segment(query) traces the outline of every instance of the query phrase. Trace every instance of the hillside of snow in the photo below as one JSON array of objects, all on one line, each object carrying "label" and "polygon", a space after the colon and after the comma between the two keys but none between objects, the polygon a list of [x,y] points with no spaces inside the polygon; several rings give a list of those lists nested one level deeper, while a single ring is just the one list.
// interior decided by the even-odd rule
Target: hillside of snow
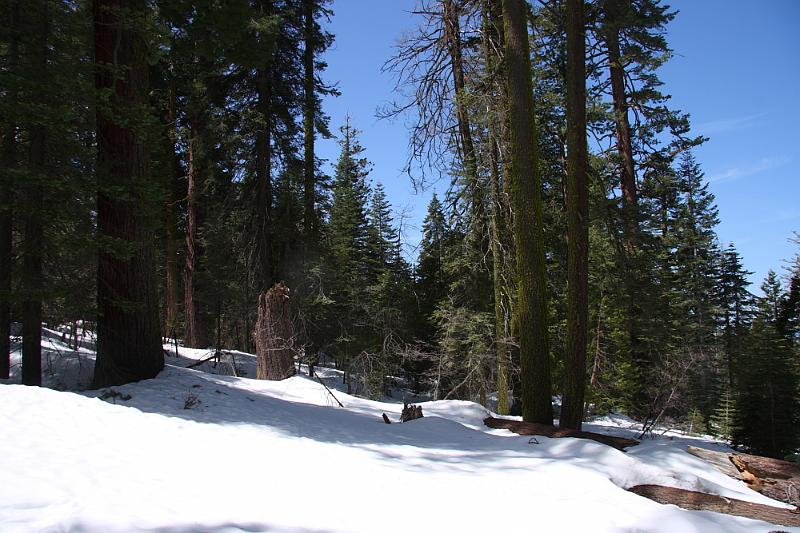
[{"label": "hillside of snow", "polygon": [[[247,532],[576,531],[739,532],[800,531],[743,518],[661,505],[626,491],[629,486],[652,483],[690,489],[783,507],[685,452],[686,444],[721,450],[725,446],[712,440],[674,435],[645,440],[625,453],[589,440],[520,437],[506,430],[490,430],[481,423],[490,412],[476,403],[457,401],[423,402],[424,419],[386,426],[381,413],[398,422],[402,404],[370,401],[332,390],[342,408],[319,382],[301,375],[276,383],[218,373],[254,376],[254,356],[232,351],[233,361],[187,368],[209,352],[181,348],[179,357],[167,357],[167,368],[155,379],[99,391],[71,392],[15,385],[16,376],[0,387],[0,531],[163,532]],[[90,341],[74,353],[53,334],[44,343],[46,384],[56,388],[86,387],[90,380],[94,355]],[[630,419],[607,417],[585,425],[590,430],[631,437]],[[331,388],[341,379],[334,370],[319,369]]]}]

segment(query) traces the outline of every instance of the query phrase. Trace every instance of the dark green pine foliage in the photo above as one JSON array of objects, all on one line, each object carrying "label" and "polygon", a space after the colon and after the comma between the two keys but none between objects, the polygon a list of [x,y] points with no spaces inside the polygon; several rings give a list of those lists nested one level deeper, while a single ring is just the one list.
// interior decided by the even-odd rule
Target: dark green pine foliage
[{"label": "dark green pine foliage", "polygon": [[[41,323],[77,325],[79,320],[92,320],[95,315],[96,268],[94,234],[96,220],[93,136],[94,122],[91,51],[91,13],[89,3],[73,2],[3,0],[0,4],[3,22],[0,34],[0,130],[1,147],[0,192],[0,243],[0,276],[1,326],[0,359],[8,363],[8,318],[23,322],[24,346],[23,379],[24,383],[37,384],[41,381],[40,344]],[[0,375],[5,376],[6,368],[0,363]]]},{"label": "dark green pine foliage", "polygon": [[721,331],[721,337],[723,360],[723,371],[730,387],[737,389],[736,379],[740,374],[737,369],[739,357],[743,354],[744,348],[748,335],[753,313],[754,298],[748,289],[750,283],[747,278],[752,273],[744,269],[740,255],[732,243],[722,253],[719,271],[719,278],[714,296],[719,308],[718,327]]},{"label": "dark green pine foliage", "polygon": [[429,347],[433,347],[436,327],[433,314],[438,305],[442,303],[447,294],[449,279],[445,270],[445,254],[450,244],[450,233],[443,207],[436,194],[434,193],[428,206],[428,210],[422,226],[422,237],[419,247],[419,251],[415,273],[415,289],[418,306],[419,323],[416,329],[416,338]]},{"label": "dark green pine foliage", "polygon": [[341,152],[335,168],[329,226],[328,231],[335,278],[332,298],[335,302],[337,331],[333,348],[338,366],[346,369],[352,359],[369,346],[369,334],[366,290],[374,280],[374,264],[369,247],[370,234],[367,213],[367,204],[370,190],[366,181],[370,168],[368,161],[362,156],[363,150],[357,139],[357,132],[348,121],[341,129]]},{"label": "dark green pine foliage", "polygon": [[412,315],[411,296],[411,268],[403,256],[400,235],[393,218],[391,207],[381,183],[377,183],[371,195],[368,217],[369,242],[370,254],[374,262],[374,285],[370,287],[371,303],[374,308],[372,315],[377,333],[382,347],[403,342],[410,341],[409,319]]},{"label": "dark green pine foliage", "polygon": [[675,230],[675,243],[674,296],[671,303],[680,322],[680,346],[691,360],[689,391],[689,402],[705,416],[710,416],[720,396],[718,392],[724,381],[722,359],[716,337],[716,327],[719,311],[710,295],[714,293],[718,278],[719,253],[714,229],[718,222],[718,211],[700,168],[690,151],[682,155],[676,178],[676,189],[680,199],[676,211]]},{"label": "dark green pine foliage", "polygon": [[737,365],[737,407],[732,438],[734,444],[742,445],[756,454],[781,458],[796,451],[800,443],[800,427],[798,417],[800,413],[800,400],[798,396],[798,378],[796,366],[792,360],[793,354],[789,342],[778,332],[777,325],[780,311],[781,293],[780,282],[771,270],[762,286],[764,296],[760,298],[748,341]]}]

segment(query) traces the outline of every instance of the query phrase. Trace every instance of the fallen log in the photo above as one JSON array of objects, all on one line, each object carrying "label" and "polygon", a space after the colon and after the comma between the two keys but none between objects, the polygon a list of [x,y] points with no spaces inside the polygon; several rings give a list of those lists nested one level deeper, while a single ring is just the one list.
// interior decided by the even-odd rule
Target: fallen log
[{"label": "fallen log", "polygon": [[568,437],[592,440],[615,448],[622,451],[626,448],[639,444],[639,441],[632,439],[607,435],[596,433],[570,429],[556,428],[557,427],[536,423],[488,417],[483,421],[485,425],[491,428],[498,429],[508,429],[520,435],[534,435],[543,436],[551,438],[559,438]]},{"label": "fallen log", "polygon": [[708,462],[730,477],[744,481],[750,488],[771,498],[793,505],[800,503],[798,492],[800,488],[800,465],[794,463],[771,458],[741,453],[727,452],[719,452],[688,446],[687,452]]},{"label": "fallen log", "polygon": [[800,511],[776,507],[729,498],[677,488],[654,485],[638,485],[627,490],[631,492],[662,504],[671,504],[689,510],[699,510],[715,512],[759,520],[778,525],[793,527],[800,526]]}]

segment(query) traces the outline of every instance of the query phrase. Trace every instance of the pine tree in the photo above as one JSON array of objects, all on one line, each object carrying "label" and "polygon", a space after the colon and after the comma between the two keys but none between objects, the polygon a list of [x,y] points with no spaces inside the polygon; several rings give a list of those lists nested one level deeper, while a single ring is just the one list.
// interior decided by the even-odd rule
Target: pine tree
[{"label": "pine tree", "polygon": [[567,0],[567,133],[568,139],[566,197],[567,202],[568,232],[567,237],[569,249],[567,336],[565,355],[565,374],[562,408],[559,425],[567,428],[580,429],[584,410],[584,397],[586,374],[586,359],[588,304],[588,191],[587,177],[588,165],[586,138],[585,40],[584,11],[583,0]]},{"label": "pine tree", "polygon": [[98,327],[97,356],[93,384],[97,388],[154,377],[164,367],[164,356],[161,344],[155,287],[152,243],[149,239],[142,203],[149,187],[141,121],[148,87],[145,37],[146,5],[145,1],[122,2],[111,0],[96,0],[94,8],[95,40],[95,58],[98,70],[96,88],[98,92],[97,113],[98,167],[98,233],[100,244],[98,279]]},{"label": "pine tree", "polygon": [[335,269],[335,289],[333,293],[338,315],[339,334],[335,345],[339,363],[346,368],[352,358],[368,345],[366,326],[365,289],[374,281],[374,270],[370,268],[369,239],[369,228],[367,214],[367,203],[370,191],[366,181],[369,171],[369,162],[361,156],[363,149],[357,140],[357,131],[349,124],[349,117],[341,130],[341,152],[335,168],[329,227],[330,243]]},{"label": "pine tree", "polygon": [[520,355],[522,379],[522,407],[524,420],[548,424],[553,422],[551,398],[552,391],[549,347],[547,335],[547,297],[542,230],[541,184],[539,172],[532,97],[531,72],[525,5],[521,0],[504,0],[506,72],[508,87],[509,139],[512,186],[512,203],[514,211],[514,235],[517,258],[517,319],[519,326]]},{"label": "pine tree", "polygon": [[433,312],[446,296],[449,283],[444,269],[445,251],[449,244],[449,231],[442,205],[435,192],[428,205],[427,215],[423,221],[422,233],[416,269],[416,290],[421,320],[421,324],[417,327],[417,337],[425,343],[433,344],[435,327],[433,319]]},{"label": "pine tree", "polygon": [[745,446],[754,453],[780,458],[795,451],[800,443],[800,431],[798,427],[798,415],[800,411],[799,384],[797,370],[792,361],[792,351],[786,339],[781,336],[776,327],[781,291],[780,284],[774,272],[770,272],[762,287],[764,296],[760,298],[747,345],[737,365],[737,406],[733,442]]},{"label": "pine tree", "polygon": [[742,354],[752,317],[753,295],[746,289],[750,284],[747,278],[751,273],[743,268],[741,259],[732,242],[722,255],[716,294],[716,299],[720,308],[719,326],[722,330],[722,338],[723,352],[725,360],[724,367],[725,374],[728,378],[729,386],[736,388],[738,357]]}]

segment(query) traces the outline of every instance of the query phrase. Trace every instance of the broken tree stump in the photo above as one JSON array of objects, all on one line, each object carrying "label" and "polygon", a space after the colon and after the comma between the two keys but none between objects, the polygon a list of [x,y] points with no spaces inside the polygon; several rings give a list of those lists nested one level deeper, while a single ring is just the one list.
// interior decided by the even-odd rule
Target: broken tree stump
[{"label": "broken tree stump", "polygon": [[401,413],[401,422],[405,422],[423,417],[422,407],[416,405],[404,403],[403,409]]},{"label": "broken tree stump", "polygon": [[294,361],[293,328],[290,316],[289,303],[289,289],[282,283],[278,283],[259,297],[258,316],[253,334],[256,347],[257,359],[257,379],[274,380],[281,380],[292,376],[295,372]]},{"label": "broken tree stump", "polygon": [[553,426],[536,423],[488,417],[484,420],[484,424],[490,428],[499,429],[508,429],[520,435],[535,435],[556,438],[570,437],[591,440],[610,446],[622,451],[627,447],[638,445],[640,441],[621,437],[617,437],[596,433],[577,430],[557,428]]},{"label": "broken tree stump", "polygon": [[800,511],[776,507],[682,489],[655,485],[639,485],[628,489],[629,491],[662,504],[671,504],[689,510],[699,510],[716,512],[764,521],[773,524],[794,527],[800,526]]},{"label": "broken tree stump", "polygon": [[720,452],[689,446],[687,452],[708,462],[730,477],[744,481],[750,488],[771,498],[792,505],[796,505],[800,503],[798,492],[800,488],[800,465],[795,463],[772,458],[733,452]]}]

